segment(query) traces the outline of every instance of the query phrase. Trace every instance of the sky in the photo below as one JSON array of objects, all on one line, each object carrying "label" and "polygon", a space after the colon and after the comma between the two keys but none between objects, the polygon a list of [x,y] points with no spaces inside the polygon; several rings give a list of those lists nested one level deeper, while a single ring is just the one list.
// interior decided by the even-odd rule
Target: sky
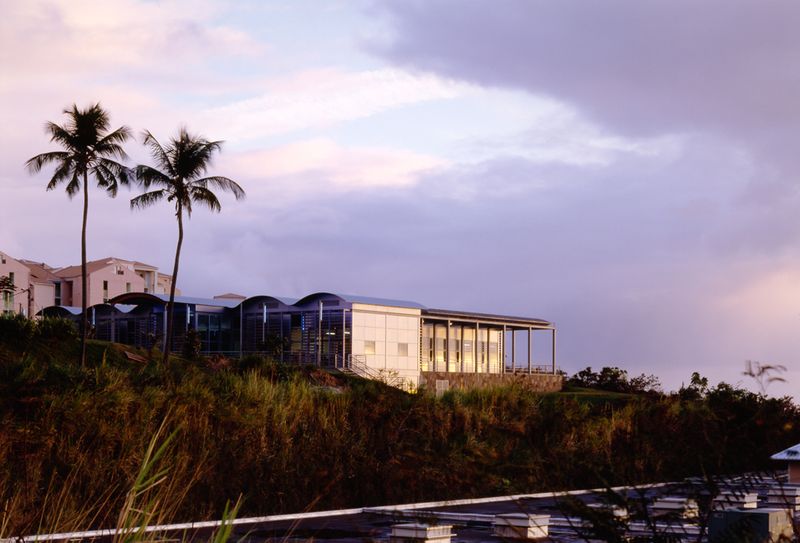
[{"label": "sky", "polygon": [[[164,143],[182,127],[224,144],[210,171],[239,181],[248,194],[243,202],[223,195],[221,214],[196,209],[186,229],[179,286],[186,295],[206,296],[227,292],[295,297],[321,290],[418,301],[426,306],[546,318],[558,326],[558,364],[568,372],[611,365],[660,377],[665,389],[676,389],[696,371],[712,380],[758,388],[743,372],[747,360],[786,367],[785,383],[771,383],[768,394],[793,394],[800,381],[800,158],[796,149],[800,124],[800,4],[793,0],[651,0],[558,0],[247,1],[185,0],[0,0],[0,249],[14,256],[62,266],[80,263],[81,199],[70,201],[63,190],[45,191],[49,170],[31,177],[23,167],[27,158],[55,148],[44,133],[45,121],[64,122],[63,108],[100,102],[111,114],[112,128],[126,124],[138,135],[146,128]],[[113,256],[144,261],[171,271],[177,227],[168,205],[130,212],[128,200],[140,190],[134,187],[111,199],[97,189],[90,196],[88,258]],[[151,162],[140,138],[127,144],[131,165]]]}]

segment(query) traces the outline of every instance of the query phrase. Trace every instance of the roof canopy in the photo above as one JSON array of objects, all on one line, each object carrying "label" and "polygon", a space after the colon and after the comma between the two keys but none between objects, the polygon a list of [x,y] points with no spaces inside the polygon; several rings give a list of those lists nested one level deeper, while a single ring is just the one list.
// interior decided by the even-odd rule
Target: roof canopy
[{"label": "roof canopy", "polygon": [[772,460],[787,461],[800,461],[800,443],[775,454],[770,457]]},{"label": "roof canopy", "polygon": [[358,303],[362,304],[409,308],[423,309],[426,307],[416,302],[410,301],[380,298],[346,294],[327,292],[317,292],[304,297],[297,301],[294,305],[299,306],[306,305],[317,300],[332,297],[347,303]]}]

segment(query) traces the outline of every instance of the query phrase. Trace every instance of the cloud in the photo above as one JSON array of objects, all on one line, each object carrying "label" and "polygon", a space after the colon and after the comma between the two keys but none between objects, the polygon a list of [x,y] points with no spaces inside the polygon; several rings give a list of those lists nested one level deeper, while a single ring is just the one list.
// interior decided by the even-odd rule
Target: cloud
[{"label": "cloud", "polygon": [[224,154],[219,162],[219,171],[225,171],[235,178],[244,180],[256,199],[262,198],[274,205],[309,200],[324,194],[410,187],[417,183],[422,175],[447,166],[445,161],[435,157],[393,148],[350,146],[342,146],[329,139],[317,138],[292,143],[264,150]]},{"label": "cloud", "polygon": [[733,138],[789,165],[798,165],[791,135],[800,120],[800,109],[794,106],[800,91],[800,79],[795,76],[800,37],[796,30],[800,21],[800,5],[790,0],[776,0],[766,5],[740,0],[638,2],[634,0],[617,0],[589,4],[579,1],[514,0],[504,3],[502,9],[488,9],[484,2],[430,1],[376,3],[371,11],[384,16],[391,30],[389,39],[369,44],[372,51],[402,65],[486,86],[510,87],[554,97],[575,106],[585,116],[613,132],[633,136],[712,131],[725,138]]},{"label": "cloud", "polygon": [[[29,82],[60,76],[73,77],[78,73],[93,76],[100,70],[109,70],[119,74],[127,70],[132,78],[139,70],[160,71],[165,76],[178,71],[186,71],[187,64],[226,54],[248,55],[261,50],[261,46],[244,32],[212,22],[217,10],[210,2],[177,0],[156,3],[137,0],[119,0],[112,2],[97,0],[33,0],[29,2],[6,4],[0,28],[0,53],[5,69],[14,74],[13,83],[19,82],[23,77]],[[10,77],[5,84],[13,82]]]},{"label": "cloud", "polygon": [[449,99],[470,91],[470,86],[431,75],[418,75],[391,68],[362,71],[345,71],[334,69],[308,71],[265,83],[266,88],[263,94],[206,111],[199,121],[204,125],[224,128],[230,139],[253,139],[307,129],[325,128],[336,123],[369,117],[390,109],[426,101]]}]

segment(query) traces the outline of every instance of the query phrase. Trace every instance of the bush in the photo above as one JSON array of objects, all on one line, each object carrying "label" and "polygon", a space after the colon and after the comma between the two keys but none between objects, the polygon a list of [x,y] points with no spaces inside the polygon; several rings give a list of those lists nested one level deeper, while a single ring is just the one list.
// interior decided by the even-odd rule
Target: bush
[{"label": "bush", "polygon": [[71,320],[60,317],[49,317],[41,320],[36,324],[36,334],[37,338],[47,342],[71,342],[78,340],[78,331],[76,326]]},{"label": "bush", "polygon": [[17,314],[0,316],[0,343],[13,350],[22,351],[27,350],[30,346],[36,332],[36,322],[22,315]]}]

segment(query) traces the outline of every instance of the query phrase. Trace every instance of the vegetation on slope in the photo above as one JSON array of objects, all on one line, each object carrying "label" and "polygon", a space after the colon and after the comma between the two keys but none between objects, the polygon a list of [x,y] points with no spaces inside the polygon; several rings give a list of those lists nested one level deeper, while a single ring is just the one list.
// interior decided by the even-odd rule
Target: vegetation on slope
[{"label": "vegetation on slope", "polygon": [[0,318],[0,525],[13,534],[112,526],[137,475],[151,438],[167,419],[166,434],[177,433],[169,448],[169,509],[162,521],[217,518],[228,500],[244,497],[239,516],[489,495],[677,479],[690,475],[740,472],[771,467],[767,456],[800,440],[800,410],[788,400],[770,398],[725,385],[681,395],[621,394],[587,401],[578,393],[540,395],[515,387],[449,393],[440,398],[425,394],[411,395],[376,383],[336,376],[314,368],[289,368],[253,356],[238,362],[176,359],[165,369],[157,354],[129,356],[127,347],[90,341],[86,366],[79,365],[80,343],[64,322]]}]

